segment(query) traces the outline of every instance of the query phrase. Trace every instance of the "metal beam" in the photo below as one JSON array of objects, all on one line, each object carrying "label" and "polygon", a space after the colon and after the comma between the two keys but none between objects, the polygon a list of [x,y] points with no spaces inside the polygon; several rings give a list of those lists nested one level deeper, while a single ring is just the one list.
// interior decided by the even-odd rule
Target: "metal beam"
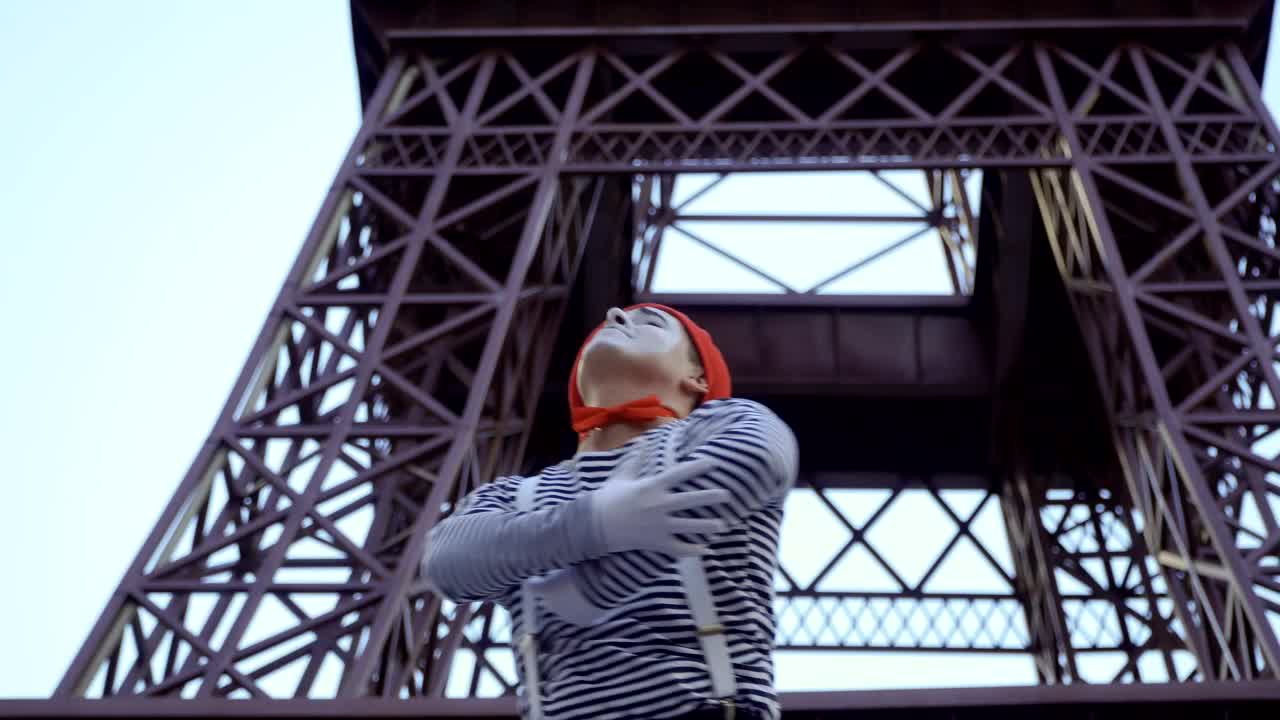
[{"label": "metal beam", "polygon": [[[1147,709],[1212,718],[1267,718],[1280,700],[1280,682],[1227,683],[951,688],[900,690],[782,693],[783,718],[798,720],[877,718],[924,720],[1036,717],[1065,718],[1124,718]],[[354,698],[330,700],[280,700],[267,703],[249,703],[226,700],[197,704],[177,699],[120,699],[108,701],[70,700],[0,700],[0,715],[21,720],[69,717],[92,719],[143,718],[147,720],[225,718],[273,720],[279,718],[428,718],[458,720],[470,718],[515,719],[515,698],[473,699],[400,699]]]}]

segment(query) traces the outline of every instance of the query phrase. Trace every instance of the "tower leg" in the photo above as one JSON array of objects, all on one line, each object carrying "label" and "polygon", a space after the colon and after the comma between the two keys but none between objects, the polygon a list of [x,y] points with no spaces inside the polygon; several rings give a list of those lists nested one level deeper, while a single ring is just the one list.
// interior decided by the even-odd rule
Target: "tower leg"
[{"label": "tower leg", "polygon": [[[1280,534],[1275,521],[1278,485],[1265,479],[1280,471],[1275,444],[1280,420],[1274,399],[1280,391],[1276,360],[1280,331],[1274,321],[1279,285],[1256,270],[1261,264],[1274,269],[1277,254],[1267,214],[1250,207],[1278,170],[1265,146],[1273,129],[1263,110],[1240,89],[1253,80],[1229,69],[1233,50],[1217,50],[1191,58],[1176,58],[1145,48],[1117,48],[1097,67],[1063,50],[1041,46],[1035,51],[1043,82],[1063,129],[1062,141],[1074,162],[1071,172],[1044,170],[1034,176],[1039,204],[1110,413],[1114,440],[1130,493],[1143,519],[1143,533],[1174,599],[1180,626],[1206,680],[1241,680],[1280,676],[1274,569]],[[1127,164],[1089,154],[1096,136],[1125,129],[1146,146],[1149,163]],[[1115,120],[1119,104],[1128,104],[1142,121]],[[1217,181],[1226,165],[1238,173],[1230,187]]]},{"label": "tower leg", "polygon": [[181,695],[185,697],[304,697],[422,694],[447,667],[449,638],[421,657],[442,616],[440,600],[416,578],[428,529],[475,485],[519,469],[553,343],[598,205],[601,180],[561,177],[559,164],[592,75],[593,55],[582,53],[535,73],[517,72],[556,117],[542,165],[517,171],[473,165],[494,105],[515,94],[507,87],[495,99],[490,82],[520,65],[499,52],[446,61],[404,56],[389,63],[350,151],[209,440],[58,689],[58,695]]}]

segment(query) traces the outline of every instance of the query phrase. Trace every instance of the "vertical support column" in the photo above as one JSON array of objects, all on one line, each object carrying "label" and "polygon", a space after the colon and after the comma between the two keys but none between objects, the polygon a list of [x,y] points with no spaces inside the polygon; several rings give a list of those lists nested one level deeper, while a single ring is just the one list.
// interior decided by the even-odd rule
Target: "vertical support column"
[{"label": "vertical support column", "polygon": [[1052,554],[1052,543],[1044,531],[1041,512],[1045,489],[1027,467],[1015,467],[1002,484],[1001,503],[1015,566],[1016,588],[1023,602],[1036,669],[1042,684],[1063,684],[1075,681],[1079,676],[1064,608],[1055,573],[1055,559]]},{"label": "vertical support column", "polygon": [[[1267,552],[1248,552],[1237,546],[1238,533],[1220,498],[1221,482],[1211,484],[1207,471],[1224,452],[1247,464],[1258,460],[1206,426],[1223,422],[1274,427],[1280,420],[1275,411],[1236,412],[1233,418],[1196,412],[1198,403],[1241,372],[1250,371],[1275,395],[1274,337],[1269,339],[1250,311],[1233,262],[1226,254],[1216,213],[1200,187],[1185,138],[1213,131],[1213,120],[1191,115],[1176,121],[1140,49],[1118,49],[1101,68],[1088,70],[1095,93],[1102,87],[1148,115],[1135,129],[1157,138],[1166,158],[1140,172],[1089,156],[1086,147],[1111,119],[1103,115],[1087,116],[1095,97],[1084,96],[1073,105],[1066,96],[1053,59],[1062,52],[1043,45],[1036,47],[1036,59],[1074,167],[1069,174],[1042,170],[1037,179],[1038,199],[1112,419],[1115,440],[1129,490],[1144,519],[1144,536],[1169,585],[1184,632],[1205,680],[1242,680],[1280,675],[1280,646],[1256,588]],[[1122,246],[1112,223],[1125,212],[1125,198],[1102,192],[1101,181],[1179,214],[1167,227],[1181,230],[1172,236],[1136,237]],[[1230,346],[1231,359],[1209,376],[1186,374],[1185,348],[1165,338],[1181,338],[1184,343],[1203,332]],[[1198,283],[1161,282],[1164,267],[1175,264],[1196,269]],[[1183,195],[1170,195],[1163,184],[1172,175]],[[1212,150],[1220,161],[1229,135]],[[1188,297],[1188,293],[1219,292],[1208,299]],[[1248,148],[1232,150],[1246,158]]]}]

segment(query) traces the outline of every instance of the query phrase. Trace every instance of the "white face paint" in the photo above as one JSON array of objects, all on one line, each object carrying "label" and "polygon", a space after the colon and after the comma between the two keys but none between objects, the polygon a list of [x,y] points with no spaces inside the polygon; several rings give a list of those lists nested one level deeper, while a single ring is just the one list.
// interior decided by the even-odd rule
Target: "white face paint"
[{"label": "white face paint", "polygon": [[584,348],[578,371],[578,390],[585,395],[584,389],[595,383],[604,382],[624,376],[633,380],[677,383],[691,372],[694,365],[690,358],[690,340],[683,326],[674,316],[655,308],[642,307],[626,311],[613,307],[607,312],[605,324]]},{"label": "white face paint", "polygon": [[587,352],[591,352],[596,345],[608,345],[623,353],[635,355],[662,354],[669,352],[687,341],[687,335],[678,320],[669,314],[655,308],[638,308],[628,311],[612,308],[607,312],[605,326],[596,334],[588,346]]}]

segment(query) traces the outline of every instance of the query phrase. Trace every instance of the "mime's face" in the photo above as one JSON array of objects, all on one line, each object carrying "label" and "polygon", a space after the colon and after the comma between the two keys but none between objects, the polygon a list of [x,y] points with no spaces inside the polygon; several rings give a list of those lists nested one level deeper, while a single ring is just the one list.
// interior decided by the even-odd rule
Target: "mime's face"
[{"label": "mime's face", "polygon": [[680,322],[669,314],[655,308],[640,307],[627,311],[612,307],[606,314],[605,325],[592,338],[583,351],[578,371],[578,389],[585,399],[596,383],[608,383],[614,378],[625,376],[632,382],[650,383],[677,388],[684,378],[701,376],[702,370],[694,360],[692,343]]}]

